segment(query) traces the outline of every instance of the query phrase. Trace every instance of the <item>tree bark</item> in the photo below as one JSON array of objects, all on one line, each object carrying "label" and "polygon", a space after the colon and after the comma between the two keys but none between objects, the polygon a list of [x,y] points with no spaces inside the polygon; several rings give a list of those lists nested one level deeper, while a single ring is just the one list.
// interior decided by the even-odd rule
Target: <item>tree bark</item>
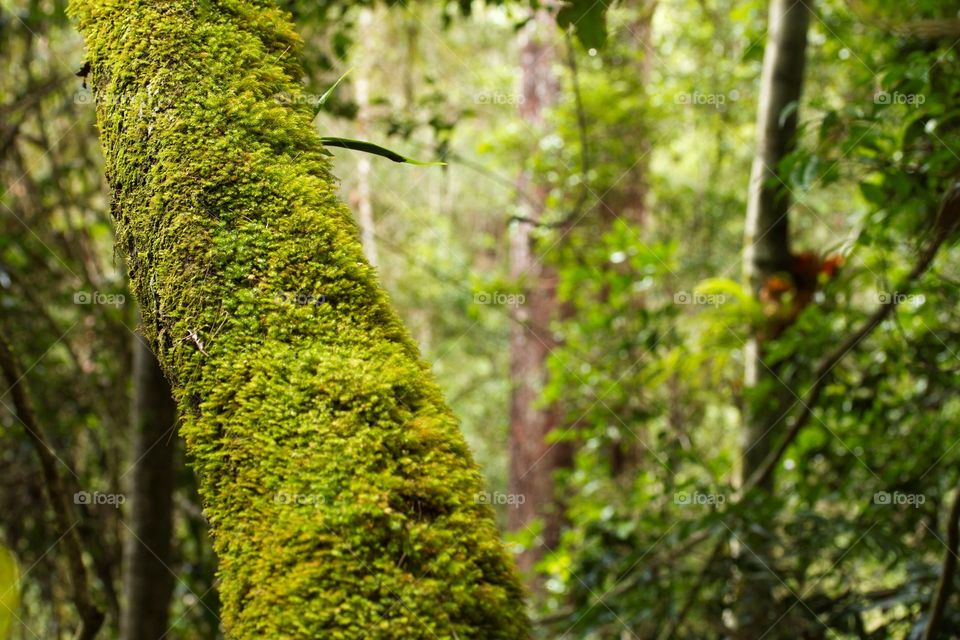
[{"label": "tree bark", "polygon": [[[764,284],[773,274],[790,272],[792,265],[789,232],[789,194],[778,174],[779,164],[794,144],[797,122],[797,103],[801,96],[810,10],[803,0],[772,0],[758,105],[756,152],[751,172],[745,228],[744,270],[755,296],[759,295]],[[759,328],[746,347],[740,483],[753,475],[768,455],[789,395],[775,367],[764,364],[763,328]],[[747,547],[739,552],[738,567],[742,575],[738,597],[738,626],[744,638],[756,638],[767,632],[777,619],[771,591],[778,581],[771,573],[763,536],[751,535],[740,541]],[[774,482],[771,475],[760,489],[771,491]]]},{"label": "tree bark", "polygon": [[[357,165],[357,185],[355,197],[362,242],[365,254],[370,264],[375,267],[379,266],[376,241],[376,230],[370,184],[372,171],[372,164],[368,154],[360,154]],[[370,110],[368,68],[365,64],[356,70],[355,95],[358,108],[357,122],[361,139],[368,139],[370,120]],[[371,8],[362,8],[358,20],[358,29],[361,34],[368,33],[373,26],[373,16]]]},{"label": "tree bark", "polygon": [[[555,484],[555,471],[570,464],[570,443],[549,443],[546,437],[563,419],[558,406],[541,406],[542,391],[547,382],[547,360],[556,342],[549,328],[559,310],[557,295],[557,273],[538,254],[534,223],[542,219],[546,205],[546,190],[525,171],[518,178],[518,190],[529,195],[520,204],[526,208],[522,217],[530,222],[514,222],[510,231],[510,257],[511,275],[522,286],[524,301],[513,309],[517,322],[512,323],[510,338],[510,375],[511,379],[509,492],[514,499],[508,510],[509,530],[525,533],[538,522],[542,526],[540,539],[519,553],[518,563],[524,573],[532,576],[529,582],[536,591],[540,582],[531,575],[537,561],[558,544],[563,522],[563,505]],[[533,132],[542,125],[545,111],[557,101],[558,85],[551,67],[555,62],[556,52],[543,35],[556,30],[553,20],[544,12],[538,12],[521,33],[520,49],[521,91],[520,115]]]},{"label": "tree bark", "polygon": [[123,580],[126,602],[121,614],[121,639],[126,640],[160,640],[169,630],[169,607],[174,585],[174,575],[170,567],[173,530],[173,495],[175,482],[176,426],[176,407],[169,384],[150,348],[140,336],[133,339],[133,391],[131,417],[133,438],[130,457],[129,506],[130,510],[124,546]]},{"label": "tree bark", "polygon": [[[789,234],[789,193],[778,174],[778,165],[791,148],[796,131],[797,117],[796,103],[800,98],[805,62],[806,33],[809,20],[809,10],[802,0],[773,0],[771,4],[767,48],[765,53],[757,125],[757,148],[751,172],[745,232],[744,271],[754,293],[757,297],[768,278],[779,273],[790,273],[792,265]],[[745,423],[741,477],[746,478],[762,462],[769,450],[776,423],[784,408],[777,403],[782,385],[772,371],[763,363],[763,347],[759,334],[748,342],[745,379],[747,394],[753,397],[745,403]],[[785,111],[791,104],[794,108],[787,116]]]},{"label": "tree bark", "polygon": [[75,0],[70,5],[86,41],[119,249],[126,259],[148,337],[175,390],[185,438],[218,555],[223,621],[230,638],[526,638],[529,632],[519,580],[497,532],[492,510],[482,499],[482,480],[455,420],[364,256],[355,222],[335,195],[336,185],[300,85],[299,42],[286,13],[268,3],[245,0],[140,2]]}]

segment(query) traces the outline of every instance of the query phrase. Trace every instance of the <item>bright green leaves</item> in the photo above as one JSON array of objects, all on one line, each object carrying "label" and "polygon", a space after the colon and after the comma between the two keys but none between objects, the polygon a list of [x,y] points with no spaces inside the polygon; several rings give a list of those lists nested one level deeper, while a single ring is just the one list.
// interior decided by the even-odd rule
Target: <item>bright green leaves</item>
[{"label": "bright green leaves", "polygon": [[317,102],[317,112],[318,114],[329,98],[334,92],[339,85],[353,69],[349,68],[328,88],[328,90],[321,95]]}]

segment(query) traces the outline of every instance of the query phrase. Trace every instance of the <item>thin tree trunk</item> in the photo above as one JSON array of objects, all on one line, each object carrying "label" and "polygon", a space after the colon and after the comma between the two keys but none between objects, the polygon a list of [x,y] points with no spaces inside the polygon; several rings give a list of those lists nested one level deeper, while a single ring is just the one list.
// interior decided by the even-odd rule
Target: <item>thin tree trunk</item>
[{"label": "thin tree trunk", "polygon": [[484,503],[482,479],[451,412],[363,254],[355,221],[335,196],[336,185],[300,85],[299,40],[282,9],[249,0],[134,2],[130,0],[74,0],[70,5],[86,41],[119,249],[129,265],[131,286],[140,303],[144,330],[174,386],[185,438],[218,555],[223,621],[230,638],[526,638],[529,632],[520,581],[499,537],[491,508]]},{"label": "thin tree trunk", "polygon": [[931,607],[923,637],[923,640],[937,640],[940,636],[940,631],[947,602],[951,595],[958,562],[958,552],[960,552],[960,488],[959,486],[953,500],[947,523],[947,534],[946,551],[937,588],[931,601]]},{"label": "thin tree trunk", "polygon": [[[358,158],[357,176],[356,206],[361,233],[362,244],[368,261],[375,267],[379,265],[375,235],[375,223],[370,185],[372,169],[372,164],[368,155],[363,154]],[[368,69],[362,66],[356,70],[355,93],[358,108],[357,122],[361,139],[368,139],[370,120],[370,113]],[[365,8],[360,11],[358,22],[359,33],[366,34],[373,26],[372,9]]]},{"label": "thin tree trunk", "polygon": [[173,528],[173,496],[175,481],[176,430],[176,405],[172,398],[170,387],[150,348],[140,336],[133,339],[133,356],[132,441],[129,477],[129,523],[125,532],[123,581],[126,600],[121,616],[121,639],[126,640],[160,640],[169,630],[169,607],[174,585],[174,575],[170,569]]},{"label": "thin tree trunk", "polygon": [[[631,139],[635,141],[635,153],[626,172],[602,198],[601,217],[609,224],[618,219],[628,222],[640,229],[649,229],[651,225],[648,214],[647,200],[649,192],[649,158],[653,142],[650,130],[643,118],[638,117],[629,123]],[[639,80],[638,84],[644,91],[648,87],[656,58],[653,49],[653,20],[657,6],[657,0],[630,0],[626,5],[632,13],[632,19],[624,25],[624,37],[633,49],[633,58],[624,62],[634,69]]]},{"label": "thin tree trunk", "polygon": [[[751,173],[745,233],[744,271],[756,296],[769,278],[778,273],[790,273],[792,265],[789,235],[789,210],[791,203],[788,192],[777,173],[778,165],[790,149],[796,132],[797,114],[795,104],[800,98],[805,62],[806,33],[809,20],[809,10],[802,0],[772,0],[767,48],[764,59],[757,127],[757,149]],[[784,409],[775,403],[781,393],[764,393],[754,401],[746,403],[744,454],[741,476],[745,478],[761,463],[769,450],[777,420]],[[763,364],[763,346],[758,335],[749,341],[745,380],[748,392],[767,385],[781,386],[775,375]],[[791,104],[793,110],[784,118],[785,111]]]},{"label": "thin tree trunk", "polygon": [[[757,297],[768,278],[778,273],[789,273],[792,266],[789,232],[789,195],[778,175],[778,166],[794,143],[797,121],[796,103],[800,100],[805,63],[805,53],[810,10],[803,0],[772,0],[758,106],[756,153],[751,172],[745,230],[744,269],[752,289]],[[776,369],[765,364],[762,334],[759,332],[748,341],[745,357],[745,398],[743,416],[741,482],[752,475],[769,453],[772,439],[778,435],[778,422],[786,407],[784,403],[789,396]],[[740,541],[747,547],[739,552],[739,568],[743,578],[738,595],[738,624],[743,638],[757,638],[766,632],[777,618],[771,591],[778,581],[771,573],[765,551],[766,541],[762,535],[752,536]],[[762,489],[771,490],[773,485],[771,476]]]},{"label": "thin tree trunk", "polygon": [[[543,407],[540,402],[543,389],[547,381],[547,360],[556,343],[549,329],[559,309],[556,293],[557,273],[538,256],[533,224],[527,221],[514,223],[511,228],[510,247],[511,274],[523,287],[524,302],[508,312],[515,313],[517,322],[512,323],[510,339],[511,370],[509,492],[514,499],[508,510],[508,526],[512,531],[526,532],[538,522],[542,527],[540,540],[520,553],[519,564],[524,573],[530,574],[538,560],[558,543],[563,521],[563,507],[555,485],[555,472],[570,463],[570,447],[568,443],[549,443],[546,436],[559,424],[562,416],[557,406]],[[542,126],[545,111],[556,102],[558,90],[557,81],[551,69],[557,54],[544,36],[556,30],[547,13],[539,12],[522,31],[520,51],[521,81],[521,116],[533,132]],[[525,172],[518,177],[518,189],[531,197],[521,203],[527,208],[522,217],[529,221],[539,221],[544,213],[547,192]],[[534,578],[530,581],[534,589],[539,589],[539,581]]]},{"label": "thin tree trunk", "polygon": [[[648,126],[642,117],[637,117],[629,124],[630,130],[622,132],[635,141],[635,156],[631,158],[628,170],[602,197],[602,205],[599,209],[603,224],[597,226],[598,235],[609,232],[616,220],[627,222],[637,229],[646,232],[652,229],[647,203],[649,188],[649,156],[652,146]],[[655,58],[652,49],[653,20],[657,6],[656,0],[631,0],[627,5],[632,14],[631,20],[624,25],[625,32],[623,36],[634,50],[633,57],[624,62],[638,76],[638,85],[644,89],[648,86]],[[631,479],[635,477],[644,459],[645,448],[637,438],[631,435],[611,444],[611,472],[616,478]],[[645,303],[643,296],[634,296],[633,313],[641,314]],[[609,300],[609,287],[604,286],[600,303],[605,305]],[[616,265],[611,264],[606,265],[615,269]],[[677,430],[677,436],[683,435]]]}]

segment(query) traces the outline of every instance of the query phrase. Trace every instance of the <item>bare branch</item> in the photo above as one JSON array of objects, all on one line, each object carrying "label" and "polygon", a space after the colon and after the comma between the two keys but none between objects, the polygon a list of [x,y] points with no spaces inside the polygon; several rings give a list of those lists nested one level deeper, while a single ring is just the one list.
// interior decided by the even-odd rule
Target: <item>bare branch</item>
[{"label": "bare branch", "polygon": [[0,331],[0,368],[10,387],[9,392],[12,397],[17,416],[40,460],[48,500],[55,514],[59,534],[63,541],[74,603],[80,618],[80,623],[75,636],[78,640],[88,640],[95,638],[104,620],[104,614],[92,601],[89,574],[83,561],[81,545],[76,529],[77,520],[70,504],[58,467],[59,461],[38,421],[23,379],[22,369],[4,334]]}]

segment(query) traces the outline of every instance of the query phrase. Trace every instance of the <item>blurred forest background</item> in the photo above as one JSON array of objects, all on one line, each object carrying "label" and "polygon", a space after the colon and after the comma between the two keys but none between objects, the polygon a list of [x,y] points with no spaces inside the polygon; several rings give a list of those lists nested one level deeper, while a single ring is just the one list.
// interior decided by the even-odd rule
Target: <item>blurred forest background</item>
[{"label": "blurred forest background", "polygon": [[[773,0],[794,13],[772,30],[767,0],[632,0],[537,7],[525,2],[353,2],[292,0],[287,4],[306,43],[306,85],[323,136],[368,140],[433,166],[417,166],[332,147],[342,197],[356,214],[365,251],[430,363],[487,479],[487,491],[528,585],[536,636],[545,638],[960,638],[960,577],[957,572],[960,465],[960,257],[955,250],[960,207],[960,4],[952,0]],[[0,394],[0,638],[62,638],[75,626],[71,548],[81,549],[91,597],[107,614],[102,638],[221,638],[213,552],[165,384],[148,349],[134,336],[138,317],[113,240],[92,96],[81,73],[84,49],[59,0],[0,0],[0,324],[4,378]],[[43,493],[56,475],[77,519],[63,532]],[[762,69],[774,46],[794,79],[778,89]],[[33,413],[24,414],[24,389],[32,396]]]}]

